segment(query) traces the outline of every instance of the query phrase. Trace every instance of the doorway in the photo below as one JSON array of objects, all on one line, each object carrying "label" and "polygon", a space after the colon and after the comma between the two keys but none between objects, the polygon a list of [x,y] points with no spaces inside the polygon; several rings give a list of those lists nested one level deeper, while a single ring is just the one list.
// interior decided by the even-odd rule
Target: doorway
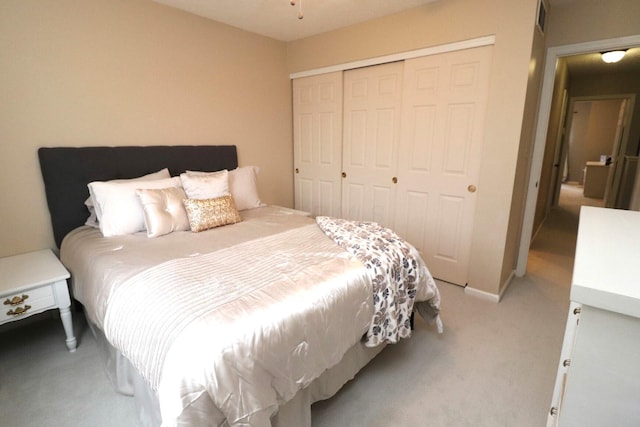
[{"label": "doorway", "polygon": [[625,49],[640,45],[640,35],[631,36],[553,47],[547,49],[542,79],[542,84],[538,114],[538,120],[535,131],[530,171],[520,241],[516,266],[516,276],[523,277],[526,272],[528,255],[531,244],[536,204],[538,196],[538,185],[541,174],[547,135],[549,129],[551,108],[554,97],[554,89],[556,73],[556,66],[560,58],[583,54],[594,53],[616,49]]},{"label": "doorway", "polygon": [[597,199],[593,203],[609,207],[619,206],[620,178],[624,160],[622,153],[626,152],[628,134],[625,129],[630,121],[634,95],[629,95],[613,96],[592,96],[571,98],[567,111],[567,129],[556,152],[553,188],[550,199],[550,205],[546,210],[557,207],[561,191],[581,187],[584,198]]}]

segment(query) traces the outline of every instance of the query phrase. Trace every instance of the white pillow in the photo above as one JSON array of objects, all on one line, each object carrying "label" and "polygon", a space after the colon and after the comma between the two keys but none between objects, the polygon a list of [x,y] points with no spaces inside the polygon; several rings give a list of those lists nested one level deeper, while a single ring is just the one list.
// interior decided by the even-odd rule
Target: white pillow
[{"label": "white pillow", "polygon": [[[159,171],[135,178],[127,179],[120,179],[108,181],[111,182],[125,182],[129,181],[152,180],[166,179],[171,177],[168,168],[165,168]],[[90,214],[90,215],[85,224],[85,225],[97,228],[99,228],[99,218],[97,214],[91,193],[88,198],[85,200],[85,204]]]},{"label": "white pillow", "polygon": [[259,172],[259,168],[254,166],[247,166],[245,167],[240,167],[229,172],[229,188],[235,202],[236,207],[239,211],[249,209],[265,206],[260,199],[257,187],[257,176]]},{"label": "white pillow", "polygon": [[182,188],[173,187],[161,189],[137,189],[136,193],[142,204],[144,212],[144,219],[148,237],[158,237],[176,231],[182,231],[189,230],[190,224],[183,201],[186,197],[184,190]]},{"label": "white pillow", "polygon": [[[86,221],[85,225],[95,228],[99,228],[99,223],[97,217],[96,211],[92,201],[91,202],[90,206],[86,201],[85,204],[89,212],[89,216]],[[89,197],[88,201],[92,200]]]},{"label": "white pillow", "polygon": [[188,198],[193,199],[211,199],[223,196],[229,193],[229,181],[228,177],[229,173],[226,169],[218,172],[192,172],[188,171],[180,175],[184,190]]},{"label": "white pillow", "polygon": [[182,186],[179,176],[174,178],[146,181],[104,182],[93,182],[88,185],[95,206],[101,232],[106,237],[134,233],[145,229],[144,212],[142,205],[136,194],[136,189],[158,189]]}]

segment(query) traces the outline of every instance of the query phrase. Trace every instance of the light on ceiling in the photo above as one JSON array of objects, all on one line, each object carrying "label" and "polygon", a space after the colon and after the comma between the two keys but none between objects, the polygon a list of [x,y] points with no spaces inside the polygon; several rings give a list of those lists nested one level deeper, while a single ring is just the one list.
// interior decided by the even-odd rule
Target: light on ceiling
[{"label": "light on ceiling", "polygon": [[601,53],[602,59],[605,63],[615,63],[621,60],[625,55],[626,51],[622,50],[615,50],[617,51],[613,51],[605,52]]}]

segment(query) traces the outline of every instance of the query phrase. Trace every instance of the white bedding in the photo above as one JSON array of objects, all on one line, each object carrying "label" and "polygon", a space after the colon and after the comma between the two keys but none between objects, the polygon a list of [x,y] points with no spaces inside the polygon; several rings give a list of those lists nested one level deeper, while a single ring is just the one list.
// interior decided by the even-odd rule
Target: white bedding
[{"label": "white bedding", "polygon": [[[147,238],[145,233],[103,239],[98,230],[83,226],[69,234],[62,244],[61,259],[71,271],[74,297],[84,305],[91,322],[103,330],[111,344],[128,358],[157,393],[164,425],[175,425],[183,409],[205,393],[225,416],[229,425],[248,426],[268,426],[278,408],[325,371],[340,362],[343,356],[366,332],[373,316],[372,285],[365,267],[323,234],[313,220],[275,206],[242,211],[244,222],[201,233],[179,232],[158,238]],[[416,301],[437,300],[437,289],[423,283],[418,286]]]}]

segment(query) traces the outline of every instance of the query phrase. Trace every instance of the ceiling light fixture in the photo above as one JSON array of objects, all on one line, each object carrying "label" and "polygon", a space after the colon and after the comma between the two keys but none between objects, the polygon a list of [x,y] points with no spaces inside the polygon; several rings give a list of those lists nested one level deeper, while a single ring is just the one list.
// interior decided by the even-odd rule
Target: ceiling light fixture
[{"label": "ceiling light fixture", "polygon": [[[299,4],[298,19],[303,19],[304,15],[303,16],[302,4],[302,0],[299,0]],[[290,0],[290,4],[293,6],[295,6],[297,0]]]},{"label": "ceiling light fixture", "polygon": [[605,52],[601,53],[602,59],[605,63],[615,63],[621,60],[625,55],[626,51],[622,50],[617,50],[613,51]]}]

